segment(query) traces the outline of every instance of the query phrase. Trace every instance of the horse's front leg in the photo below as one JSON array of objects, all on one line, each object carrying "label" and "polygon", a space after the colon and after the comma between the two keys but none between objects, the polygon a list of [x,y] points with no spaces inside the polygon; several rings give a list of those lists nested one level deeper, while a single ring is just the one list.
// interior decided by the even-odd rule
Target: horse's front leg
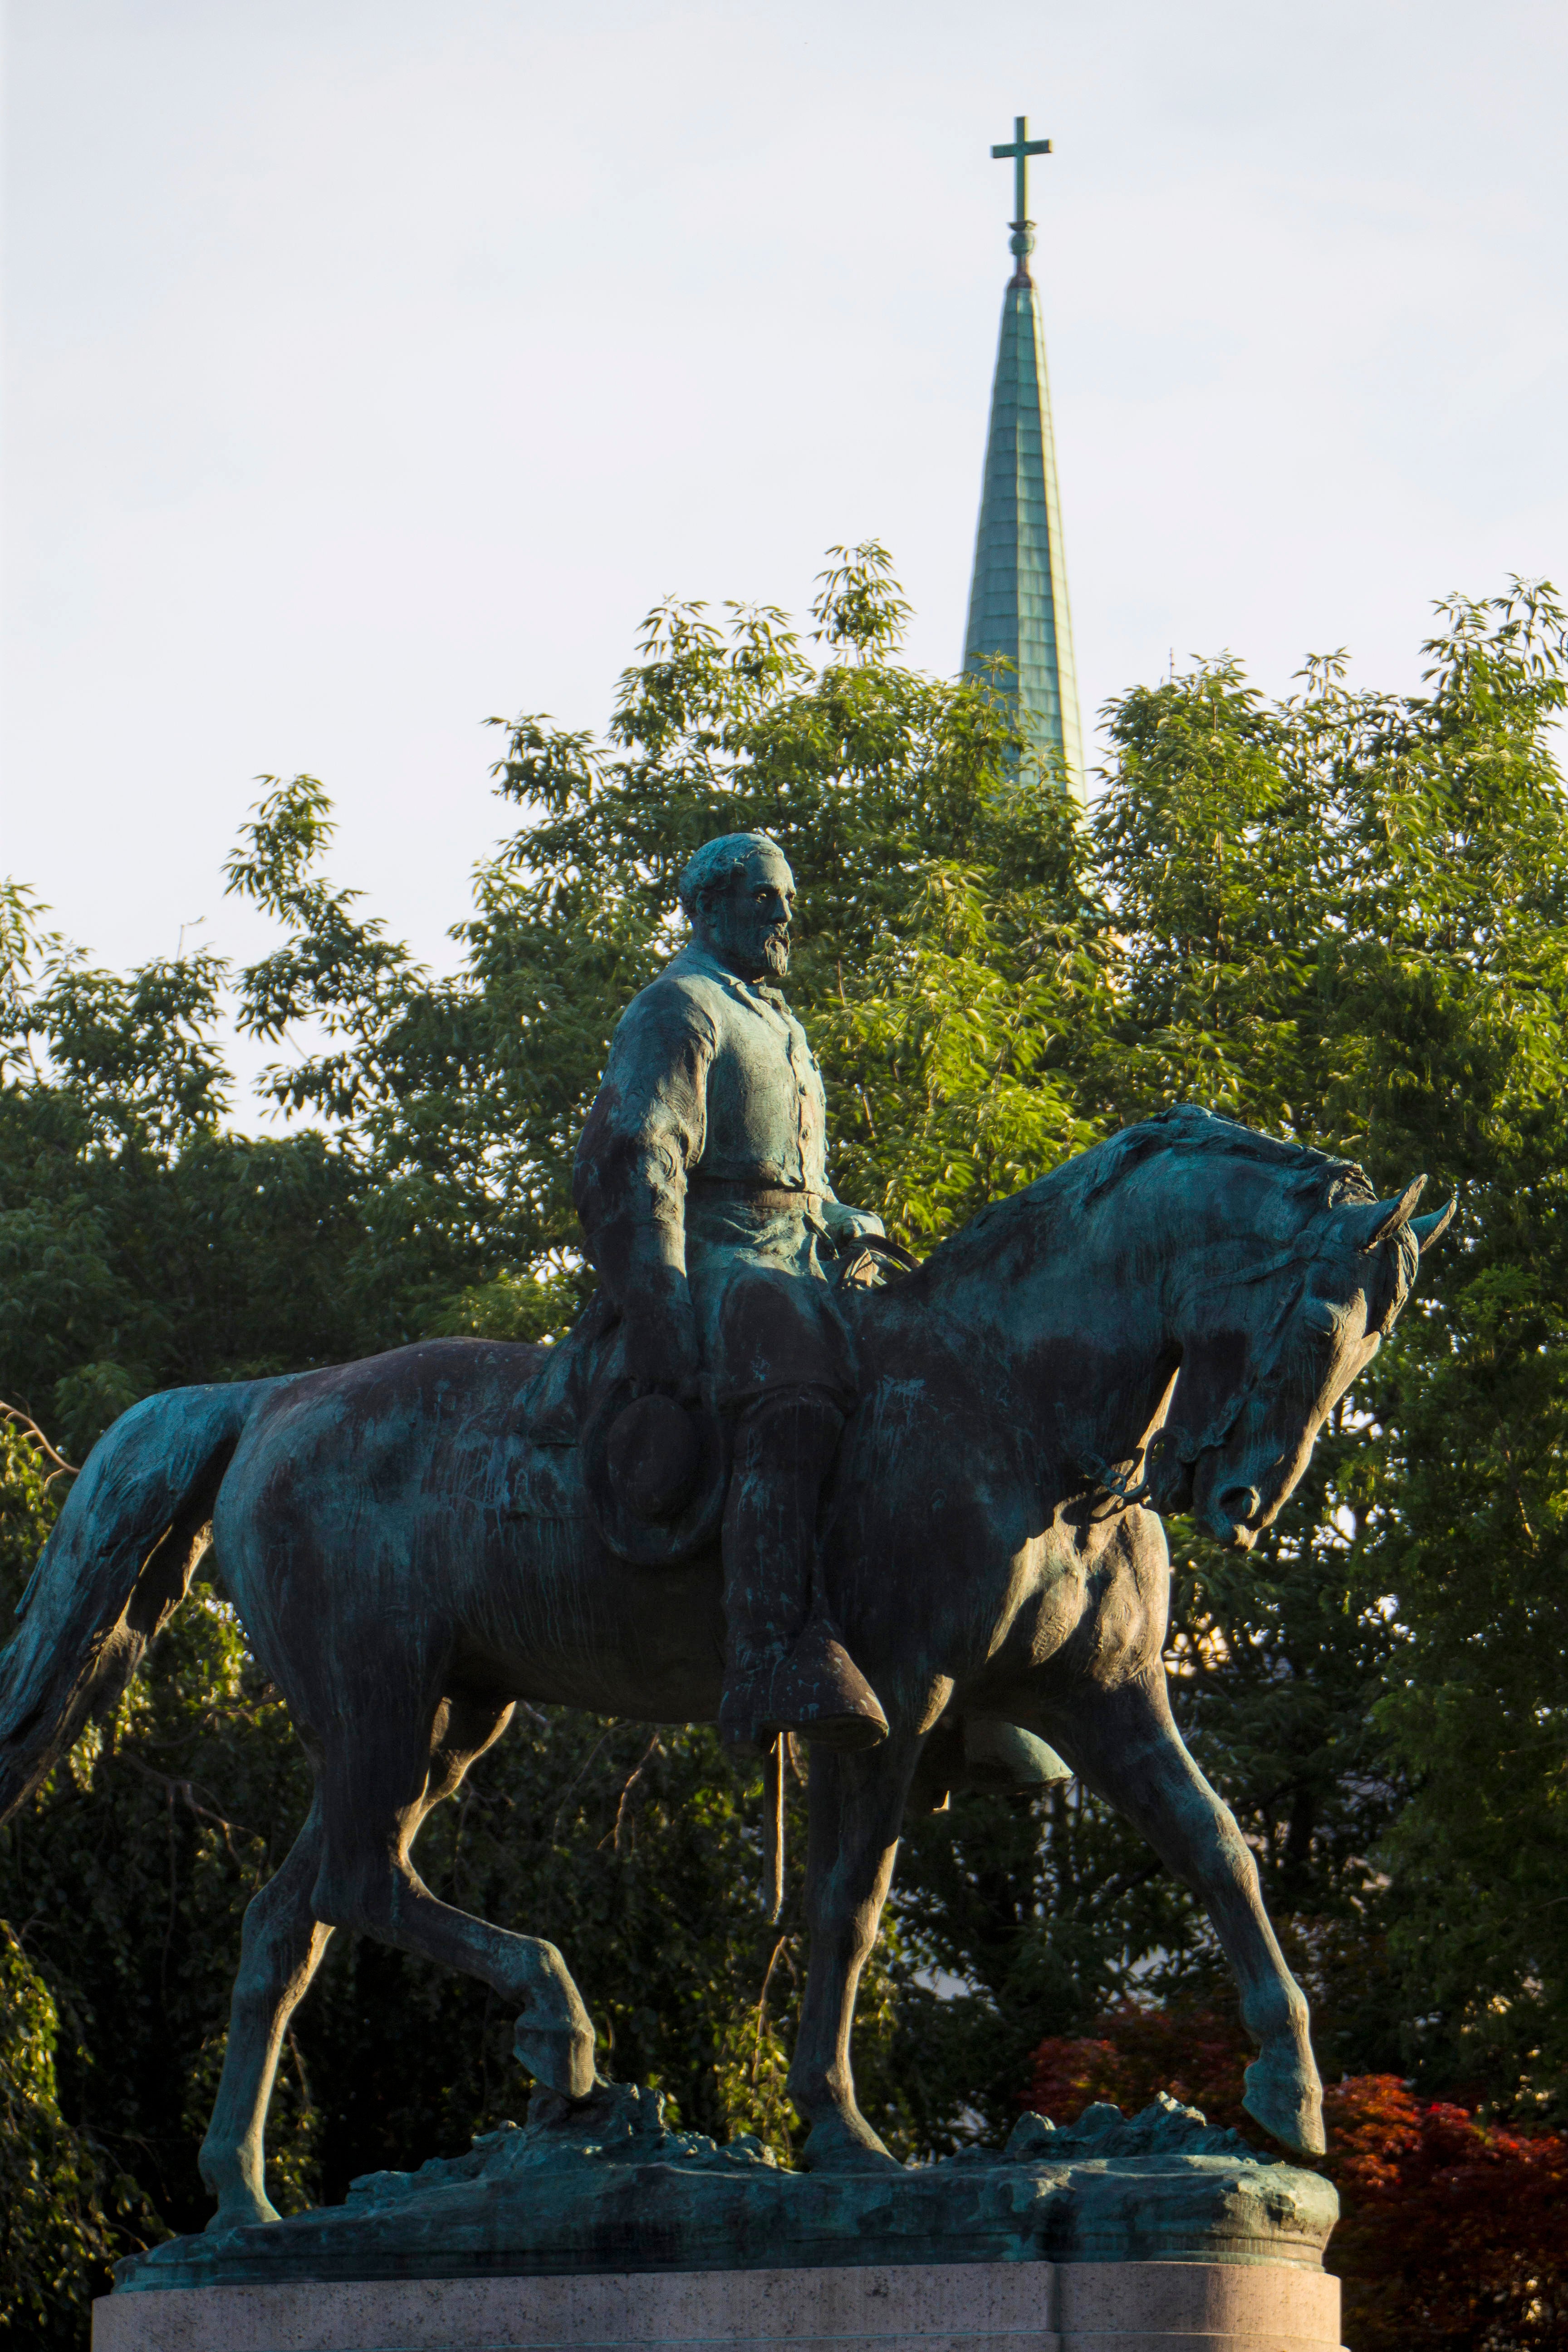
[{"label": "horse's front leg", "polygon": [[1287,1966],[1263,1906],[1256,1864],[1227,1806],[1207,1782],[1185,1748],[1170,1710],[1163,1669],[1157,1661],[1142,1679],[1106,1692],[1087,1687],[1060,1717],[1053,1709],[1051,1736],[1086,1782],[1142,1832],[1166,1864],[1203,1901],[1239,1986],[1241,2018],[1260,2055],[1246,2071],[1245,2109],[1292,2152],[1316,2156],[1324,2150],[1321,2083],[1310,2045],[1308,2004]]},{"label": "horse's front leg", "polygon": [[874,1750],[850,1755],[813,1748],[810,1767],[806,1905],[810,1943],[806,1990],[788,2084],[789,2095],[810,2126],[802,2161],[811,2169],[883,2169],[898,2163],[858,2109],[850,2055],[854,2007],[861,1972],[874,1945],[892,1874],[905,1800],[921,1742],[897,1731]]}]

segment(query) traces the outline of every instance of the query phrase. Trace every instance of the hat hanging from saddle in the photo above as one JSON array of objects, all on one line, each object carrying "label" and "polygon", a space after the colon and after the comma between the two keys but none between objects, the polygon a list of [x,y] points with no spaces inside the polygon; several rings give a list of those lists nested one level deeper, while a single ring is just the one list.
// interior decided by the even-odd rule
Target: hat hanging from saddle
[{"label": "hat hanging from saddle", "polygon": [[625,1378],[607,1382],[591,1400],[581,1439],[581,1461],[590,1515],[603,1540],[616,1555],[636,1565],[655,1567],[678,1565],[718,1542],[729,1469],[729,1441],[721,1418],[697,1403],[688,1407],[661,1393],[637,1395]]}]

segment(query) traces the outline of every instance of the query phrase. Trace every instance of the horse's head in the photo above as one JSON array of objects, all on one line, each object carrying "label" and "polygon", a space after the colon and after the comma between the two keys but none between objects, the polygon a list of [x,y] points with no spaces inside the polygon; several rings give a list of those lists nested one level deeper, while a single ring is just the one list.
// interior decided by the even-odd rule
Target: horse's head
[{"label": "horse's head", "polygon": [[1311,1155],[1320,1166],[1343,1171],[1350,1182],[1330,1181],[1327,1204],[1310,1209],[1295,1236],[1281,1236],[1276,1221],[1237,1233],[1233,1265],[1215,1278],[1215,1247],[1204,1251],[1210,1276],[1200,1291],[1187,1290],[1180,1365],[1163,1427],[1149,1449],[1150,1493],[1157,1507],[1189,1509],[1217,1540],[1245,1550],[1272,1521],[1303,1474],[1325,1419],[1391,1330],[1415,1283],[1422,1251],[1435,1244],[1453,1215],[1455,1202],[1424,1218],[1414,1214],[1426,1178],[1416,1178],[1397,1199],[1372,1200],[1359,1171]]},{"label": "horse's head", "polygon": [[1146,1499],[1160,1512],[1192,1511],[1221,1542],[1248,1549],[1301,1479],[1323,1422],[1394,1327],[1428,1249],[1450,1222],[1455,1203],[1423,1218],[1415,1213],[1425,1178],[1384,1202],[1353,1162],[1245,1127],[1188,1104],[1131,1126],[978,1216],[887,1297],[882,1327],[920,1339],[945,1319],[964,1334],[1003,1410],[1020,1420],[1035,1406],[1062,1471],[1118,1510]]}]

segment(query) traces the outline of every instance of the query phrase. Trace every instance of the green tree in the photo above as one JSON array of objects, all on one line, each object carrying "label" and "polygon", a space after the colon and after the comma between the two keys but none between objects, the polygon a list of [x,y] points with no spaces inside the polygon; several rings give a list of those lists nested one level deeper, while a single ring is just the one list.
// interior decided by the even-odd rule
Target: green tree
[{"label": "green tree", "polygon": [[[1128,1119],[1184,1097],[1360,1158],[1385,1191],[1424,1165],[1461,1188],[1461,1226],[1279,1526],[1249,1558],[1221,1555],[1180,1522],[1170,1658],[1183,1723],[1254,1841],[1287,1941],[1319,1996],[1330,2065],[1465,2083],[1497,2108],[1557,2109],[1568,2057],[1559,1862],[1563,1708],[1555,1620],[1565,1287],[1562,1236],[1564,812],[1550,732],[1563,696],[1563,619],[1544,590],[1446,606],[1421,696],[1352,693],[1339,656],[1309,664],[1295,696],[1269,703],[1227,658],[1124,697],[1107,713],[1113,761],[1091,820],[1079,824],[984,685],[923,678],[899,660],[903,599],[878,548],[835,552],[806,637],[771,608],[664,606],[651,616],[603,742],[530,715],[506,724],[496,779],[517,830],[480,874],[456,974],[436,981],[324,871],[332,820],[320,783],[272,781],[230,864],[230,883],[279,922],[277,950],[237,976],[201,958],[121,977],[91,971],[11,893],[0,1005],[0,1390],[68,1455],[147,1389],[327,1361],[440,1329],[523,1339],[560,1331],[588,1287],[568,1198],[569,1157],[620,1009],[673,945],[680,866],[716,830],[761,824],[788,849],[807,915],[791,985],[827,1067],[840,1186],[918,1248]],[[302,1812],[303,1765],[215,1583],[166,1636],[140,1683],[0,1843],[0,1904],[58,2008],[59,2111],[182,2228],[205,2213],[191,2156],[217,2065],[239,1913]],[[790,2131],[779,2082],[802,1952],[763,1921],[754,1795],[702,1731],[658,1734],[550,1711],[520,1726],[427,1831],[422,1866],[455,1900],[552,1937],[571,1953],[618,2073],[659,2080],[692,2125]],[[970,1796],[912,1827],[860,2049],[869,2108],[901,2147],[931,2150],[1008,2113],[1031,2051],[1129,2000],[1208,1999],[1219,1980],[1212,1937],[1145,1849],[1076,1789],[1026,1801]],[[279,2200],[338,2193],[354,2171],[436,2153],[515,2106],[521,2088],[481,1990],[341,1937],[291,2040],[274,2140]],[[216,992],[232,976],[247,1031],[289,1047],[269,1083],[293,1129],[256,1141],[231,1131]],[[19,1591],[47,1466],[35,1479],[2,1569]]]}]

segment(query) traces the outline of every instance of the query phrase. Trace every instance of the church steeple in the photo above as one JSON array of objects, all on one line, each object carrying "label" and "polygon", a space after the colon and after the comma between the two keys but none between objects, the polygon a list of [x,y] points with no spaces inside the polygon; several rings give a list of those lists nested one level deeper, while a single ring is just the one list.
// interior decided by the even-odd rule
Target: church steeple
[{"label": "church steeple", "polygon": [[1050,152],[1050,142],[1028,140],[1026,118],[1016,118],[1015,142],[992,147],[992,157],[1015,161],[1015,211],[1010,245],[1016,265],[1005,299],[993,398],[963,663],[969,672],[985,674],[988,657],[1002,656],[1015,667],[997,681],[1016,702],[1023,730],[1041,752],[1060,761],[1073,798],[1084,798],[1083,748],[1072,647],[1059,499],[1040,303],[1028,267],[1036,226],[1027,216],[1027,157]]}]

